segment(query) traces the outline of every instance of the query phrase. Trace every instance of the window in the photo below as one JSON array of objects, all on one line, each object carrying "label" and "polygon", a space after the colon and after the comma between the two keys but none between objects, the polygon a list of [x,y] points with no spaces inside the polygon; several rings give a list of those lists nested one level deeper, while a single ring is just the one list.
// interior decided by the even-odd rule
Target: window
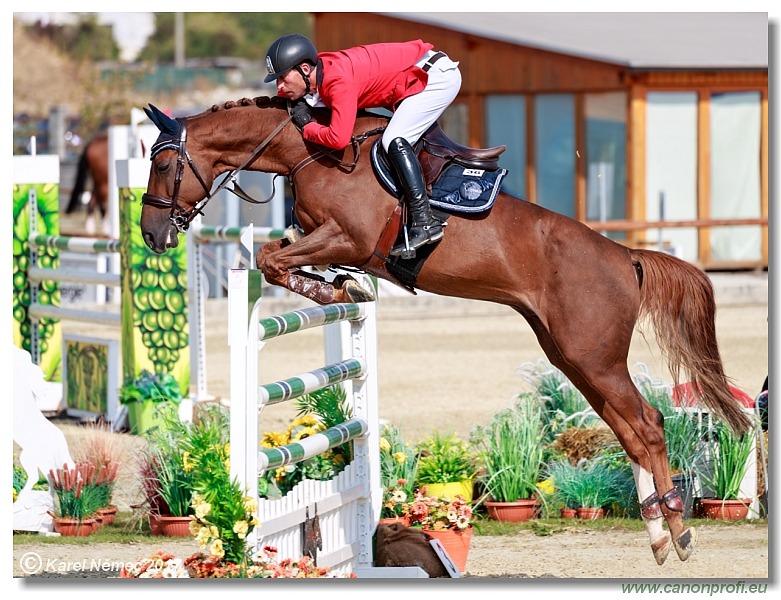
[{"label": "window", "polygon": [[[647,94],[646,125],[646,220],[695,220],[697,215],[697,94],[693,92],[655,92]],[[673,228],[662,231],[658,229],[647,229],[647,241],[656,243],[691,263],[698,259],[698,240],[696,228]]]},{"label": "window", "polygon": [[[760,172],[761,100],[758,92],[713,94],[710,100],[710,113],[711,163],[710,167],[711,219],[759,218],[761,207]],[[761,258],[761,226],[731,226],[711,229],[711,259],[727,261],[754,260]]]},{"label": "window", "polygon": [[[585,96],[586,159],[587,163],[586,177],[587,183],[586,218],[593,221],[621,220],[626,218],[626,94],[622,92],[615,93],[589,94]],[[616,237],[625,237],[617,232]]]},{"label": "window", "polygon": [[506,168],[508,172],[502,183],[502,190],[518,198],[526,198],[526,101],[524,96],[518,95],[508,95],[506,96],[490,96],[486,98],[486,142],[488,147],[503,145],[507,146],[507,150],[501,155],[499,164],[502,168]]},{"label": "window", "polygon": [[535,97],[534,121],[535,125],[535,167],[537,175],[537,203],[549,209],[573,218],[575,217],[575,134],[574,97],[569,94],[543,94]]}]

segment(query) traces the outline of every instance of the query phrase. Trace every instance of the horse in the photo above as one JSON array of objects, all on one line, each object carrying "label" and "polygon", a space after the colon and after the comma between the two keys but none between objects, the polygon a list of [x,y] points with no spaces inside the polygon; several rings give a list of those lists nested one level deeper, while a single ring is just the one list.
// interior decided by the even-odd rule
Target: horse
[{"label": "horse", "polygon": [[86,185],[88,176],[92,179],[93,187],[87,207],[86,232],[91,235],[95,233],[96,229],[95,218],[98,211],[104,223],[105,230],[108,204],[108,173],[109,166],[108,137],[107,133],[101,133],[90,140],[84,148],[79,159],[76,180],[65,213],[70,215],[79,208]]},{"label": "horse", "polygon": [[[405,287],[448,296],[492,302],[511,307],[528,322],[547,358],[576,386],[617,437],[631,461],[641,511],[655,560],[662,565],[673,547],[681,561],[687,560],[696,546],[696,529],[683,523],[683,502],[671,479],[663,429],[663,416],[645,400],[633,382],[627,363],[632,334],[639,321],[651,322],[676,384],[685,370],[704,407],[738,433],[748,432],[754,424],[729,391],[716,338],[714,292],[709,278],[697,267],[665,253],[626,247],[567,217],[500,191],[489,212],[448,215],[443,240],[420,248]],[[382,186],[369,160],[359,160],[387,124],[387,117],[359,112],[350,147],[338,153],[307,142],[290,122],[289,107],[283,99],[262,97],[225,103],[186,118],[170,119],[152,105],[144,110],[161,132],[151,152],[152,163],[139,224],[144,241],[154,253],[161,253],[178,245],[178,237],[212,197],[212,186],[220,175],[226,174],[215,190],[227,188],[236,172],[244,169],[287,176],[295,193],[295,214],[304,234],[262,244],[255,259],[267,281],[322,303],[373,300],[351,277],[340,275],[330,282],[303,267],[322,265],[361,270],[401,285],[387,251],[399,235],[399,199]],[[328,123],[328,109],[314,110],[317,122]],[[484,157],[491,153],[475,149],[471,156]]]}]

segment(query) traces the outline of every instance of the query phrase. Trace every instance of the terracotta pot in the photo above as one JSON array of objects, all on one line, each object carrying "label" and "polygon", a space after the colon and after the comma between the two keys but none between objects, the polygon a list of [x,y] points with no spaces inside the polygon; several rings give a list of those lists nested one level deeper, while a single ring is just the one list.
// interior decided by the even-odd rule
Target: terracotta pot
[{"label": "terracotta pot", "polygon": [[410,517],[406,516],[397,516],[395,517],[379,518],[378,524],[388,525],[396,523],[399,523],[407,527],[411,526],[411,521]]},{"label": "terracotta pot", "polygon": [[62,536],[85,537],[90,535],[94,531],[95,519],[74,519],[66,517],[54,517],[53,522],[54,530]]},{"label": "terracotta pot", "polygon": [[572,519],[576,518],[577,514],[577,512],[575,508],[566,508],[566,507],[560,509],[560,513],[562,518],[568,519]]},{"label": "terracotta pot", "polygon": [[110,506],[99,509],[97,512],[102,518],[102,525],[108,525],[114,522],[118,509],[116,506]]},{"label": "terracotta pot", "polygon": [[600,508],[580,507],[576,509],[576,514],[577,518],[587,520],[592,520],[604,517],[604,509]]},{"label": "terracotta pot", "polygon": [[484,504],[491,519],[506,522],[525,522],[535,517],[541,505],[539,501],[532,499],[521,499],[511,502],[503,502],[490,500],[486,500]]},{"label": "terracotta pot", "polygon": [[751,503],[751,499],[735,499],[729,500],[706,498],[702,498],[700,502],[706,518],[724,520],[743,520],[748,514],[749,508]]},{"label": "terracotta pot", "polygon": [[167,515],[161,515],[157,517],[161,535],[172,537],[187,537],[191,535],[189,528],[190,523],[192,519],[188,516],[183,517]]},{"label": "terracotta pot", "polygon": [[161,525],[159,520],[160,516],[159,514],[149,513],[148,518],[150,529],[150,533],[153,535],[162,535]]},{"label": "terracotta pot", "polygon": [[445,550],[450,557],[457,569],[462,573],[465,571],[468,554],[471,543],[472,528],[471,526],[463,530],[446,529],[448,530],[422,530],[431,538],[439,540]]}]

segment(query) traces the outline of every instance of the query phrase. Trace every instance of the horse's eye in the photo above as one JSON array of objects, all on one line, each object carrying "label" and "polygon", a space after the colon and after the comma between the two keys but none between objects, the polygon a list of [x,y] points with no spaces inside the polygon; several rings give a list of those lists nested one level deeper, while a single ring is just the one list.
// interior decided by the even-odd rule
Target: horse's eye
[{"label": "horse's eye", "polygon": [[159,161],[161,162],[156,162],[154,166],[155,170],[158,175],[165,175],[170,171],[172,167],[170,161]]}]

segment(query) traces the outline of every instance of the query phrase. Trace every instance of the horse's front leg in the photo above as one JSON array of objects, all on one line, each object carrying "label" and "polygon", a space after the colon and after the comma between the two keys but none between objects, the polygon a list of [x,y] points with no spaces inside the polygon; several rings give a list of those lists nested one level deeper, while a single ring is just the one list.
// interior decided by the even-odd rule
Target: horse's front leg
[{"label": "horse's front leg", "polygon": [[301,267],[324,264],[348,263],[356,261],[356,250],[354,244],[344,236],[338,227],[324,225],[316,229],[313,233],[294,242],[285,239],[265,244],[260,248],[256,256],[257,267],[263,272],[267,282],[287,289],[321,304],[327,304],[347,302],[364,302],[376,300],[374,294],[364,288],[349,276],[338,276],[331,283],[320,276],[297,269]]}]

